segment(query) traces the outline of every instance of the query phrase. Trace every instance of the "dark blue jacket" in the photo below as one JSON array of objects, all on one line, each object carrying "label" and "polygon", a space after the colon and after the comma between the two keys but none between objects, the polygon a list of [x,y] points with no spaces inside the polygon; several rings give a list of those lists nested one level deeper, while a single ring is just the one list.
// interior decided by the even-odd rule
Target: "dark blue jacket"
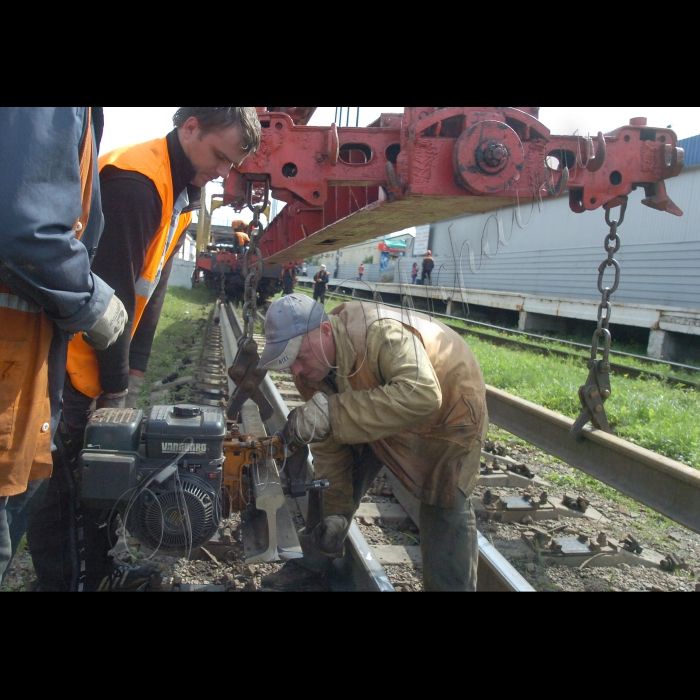
[{"label": "dark blue jacket", "polygon": [[[90,329],[103,315],[114,293],[113,289],[89,270],[103,227],[95,142],[93,192],[89,222],[80,240],[75,237],[73,226],[81,214],[82,202],[79,163],[79,149],[87,122],[87,107],[4,108],[0,110],[0,280],[17,295],[39,305],[54,323],[54,333],[49,359],[49,379],[52,413],[52,430],[56,428],[65,373],[66,353],[69,334]],[[95,108],[98,127],[101,131],[101,108]]]}]

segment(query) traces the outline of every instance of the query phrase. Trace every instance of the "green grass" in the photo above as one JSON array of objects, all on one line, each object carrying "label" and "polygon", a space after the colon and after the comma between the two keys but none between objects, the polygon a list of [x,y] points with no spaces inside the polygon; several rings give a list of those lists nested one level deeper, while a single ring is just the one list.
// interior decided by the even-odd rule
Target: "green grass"
[{"label": "green grass", "polygon": [[[163,334],[168,334],[173,324],[191,320],[207,319],[216,298],[214,291],[202,286],[193,290],[181,287],[169,287],[166,296],[158,325],[156,331],[154,345]],[[191,337],[191,333],[187,333],[187,338]]]},{"label": "green grass", "polygon": [[[473,330],[483,334],[525,342],[539,347],[560,350],[578,354],[584,366],[590,357],[590,352],[582,348],[573,348],[555,338],[548,340],[535,339],[523,336],[517,333],[490,329],[483,326],[476,327],[465,320],[455,319],[448,320],[440,318],[450,326],[463,329],[468,332]],[[645,361],[642,366],[649,371],[669,377],[696,381],[700,381],[700,377],[695,373],[672,369],[668,365]],[[646,347],[633,343],[625,343],[615,342],[613,337],[614,350],[621,351],[646,357]],[[643,363],[639,359],[617,355],[611,355],[611,362],[636,368]],[[562,340],[590,345],[592,337],[580,334],[567,334]],[[326,299],[331,301],[327,306],[328,310],[347,300],[340,295],[334,298],[330,292]],[[312,291],[308,288],[297,288],[296,291],[312,296]]]},{"label": "green grass", "polygon": [[199,348],[199,343],[216,298],[216,294],[208,288],[198,288],[193,290],[179,287],[169,287],[155,334],[149,365],[139,396],[139,405],[145,408],[150,405],[149,396],[153,390],[153,383],[175,372],[181,375],[186,374],[190,365],[183,367],[181,363],[184,358],[197,359],[191,352]]},{"label": "green grass", "polygon": [[[620,437],[662,455],[694,467],[700,465],[700,426],[696,419],[700,406],[700,397],[696,391],[669,384],[662,380],[635,380],[619,376],[612,379],[612,393],[605,405],[607,416],[613,431]],[[576,417],[580,411],[577,390],[587,377],[587,369],[577,360],[541,356],[496,346],[477,338],[470,338],[470,345],[481,365],[487,383],[522,398],[572,418]]]},{"label": "green grass", "polygon": [[[700,381],[697,373],[675,370],[661,363],[654,363],[620,355],[610,355],[610,361],[616,364],[637,368],[642,364],[644,369],[667,377],[685,379],[692,381]],[[491,335],[529,343],[538,347],[561,350],[578,354],[584,364],[590,359],[590,353],[582,348],[572,348],[555,340],[544,340],[528,338],[512,333],[493,331],[479,326],[478,333]],[[615,349],[625,352],[646,356],[646,349],[635,346],[616,344]],[[468,333],[471,327],[466,323],[459,321],[450,321],[448,325],[464,328]],[[584,339],[580,338],[573,342],[586,342],[590,344],[591,338]]]}]

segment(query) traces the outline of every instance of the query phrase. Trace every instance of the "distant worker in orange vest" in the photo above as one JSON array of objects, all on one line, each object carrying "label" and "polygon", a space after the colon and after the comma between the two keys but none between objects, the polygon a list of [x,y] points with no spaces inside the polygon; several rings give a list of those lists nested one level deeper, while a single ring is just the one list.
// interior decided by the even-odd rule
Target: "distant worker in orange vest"
[{"label": "distant worker in orange vest", "polygon": [[361,263],[358,269],[358,275],[359,273],[358,280],[358,281],[362,281],[362,279],[364,272],[364,265]]},{"label": "distant worker in orange vest", "polygon": [[241,220],[234,220],[232,223],[232,227],[234,231],[235,249],[236,247],[235,254],[243,254],[245,253],[250,242],[250,239],[247,233],[248,224]]},{"label": "distant worker in orange vest", "polygon": [[[71,444],[69,460],[82,448],[84,431],[93,402],[100,408],[136,407],[139,389],[148,361],[174,258],[183,241],[193,211],[200,207],[201,188],[210,181],[228,174],[259,147],[261,127],[254,107],[180,107],[173,117],[174,129],[165,137],[115,150],[100,157],[99,164],[105,228],[93,267],[115,290],[127,309],[128,321],[122,337],[107,350],[96,352],[77,335],[70,344],[67,367],[69,378],[64,389],[63,419]],[[137,588],[149,579],[154,568],[121,566],[107,555],[111,547],[110,534],[115,524],[113,514],[82,507],[76,494],[77,483],[54,483],[40,509],[29,524],[28,537],[40,590],[128,590]],[[80,512],[81,520],[77,524],[74,514]]]}]

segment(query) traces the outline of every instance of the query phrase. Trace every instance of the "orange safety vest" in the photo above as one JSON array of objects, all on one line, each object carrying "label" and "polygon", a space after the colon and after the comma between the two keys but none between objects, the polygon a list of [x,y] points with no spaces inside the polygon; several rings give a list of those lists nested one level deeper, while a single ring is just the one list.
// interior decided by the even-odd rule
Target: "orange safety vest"
[{"label": "orange safety vest", "polygon": [[[48,385],[48,358],[53,332],[53,323],[39,306],[16,295],[6,285],[0,284],[0,327],[2,334],[0,341],[0,497],[21,494],[27,489],[27,481],[48,478],[52,470],[51,445],[51,409]],[[74,226],[75,236],[79,239],[87,224],[91,205],[93,172],[94,168],[91,108],[88,108],[86,128],[79,152],[79,164],[81,180],[82,212]]]},{"label": "orange safety vest", "polygon": [[[182,232],[189,224],[192,218],[191,213],[180,214],[175,205],[178,194],[173,192],[171,167],[166,137],[135,145],[120,148],[99,157],[100,172],[106,165],[112,165],[120,169],[139,172],[153,181],[160,196],[162,204],[162,214],[160,224],[147,249],[142,270],[136,284],[136,307],[133,321],[132,338],[137,328],[146,305],[159,282],[162,269],[174,252]],[[73,386],[87,396],[94,398],[102,394],[96,351],[84,341],[81,334],[77,334],[69,344],[67,367]]]}]

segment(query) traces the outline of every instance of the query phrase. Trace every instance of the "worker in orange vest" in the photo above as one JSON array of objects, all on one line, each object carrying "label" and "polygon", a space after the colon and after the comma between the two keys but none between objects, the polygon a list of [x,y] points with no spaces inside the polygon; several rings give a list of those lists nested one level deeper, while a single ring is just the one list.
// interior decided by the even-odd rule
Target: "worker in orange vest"
[{"label": "worker in orange vest", "polygon": [[362,281],[362,279],[364,272],[364,266],[362,263],[359,265],[358,272],[359,276],[358,277],[358,281]]},{"label": "worker in orange vest", "polygon": [[249,235],[247,234],[248,224],[241,220],[235,220],[232,222],[232,226],[235,236],[235,254],[244,254],[246,251],[250,241]]},{"label": "worker in orange vest", "polygon": [[[173,117],[174,129],[165,137],[115,150],[99,158],[105,225],[101,246],[93,265],[117,291],[130,316],[123,337],[107,351],[96,352],[77,335],[70,344],[68,359],[69,380],[65,385],[63,417],[74,451],[81,448],[88,413],[94,400],[98,407],[135,407],[165,295],[171,267],[191,219],[191,211],[199,208],[202,187],[209,181],[226,176],[259,146],[261,129],[254,107],[180,107]],[[41,590],[100,590],[131,589],[140,586],[152,572],[146,566],[131,569],[111,560],[108,554],[114,517],[98,510],[83,508],[84,551],[77,557],[72,545],[74,523],[69,514],[77,505],[76,484],[68,483],[51,491],[29,525],[28,540]]]}]

